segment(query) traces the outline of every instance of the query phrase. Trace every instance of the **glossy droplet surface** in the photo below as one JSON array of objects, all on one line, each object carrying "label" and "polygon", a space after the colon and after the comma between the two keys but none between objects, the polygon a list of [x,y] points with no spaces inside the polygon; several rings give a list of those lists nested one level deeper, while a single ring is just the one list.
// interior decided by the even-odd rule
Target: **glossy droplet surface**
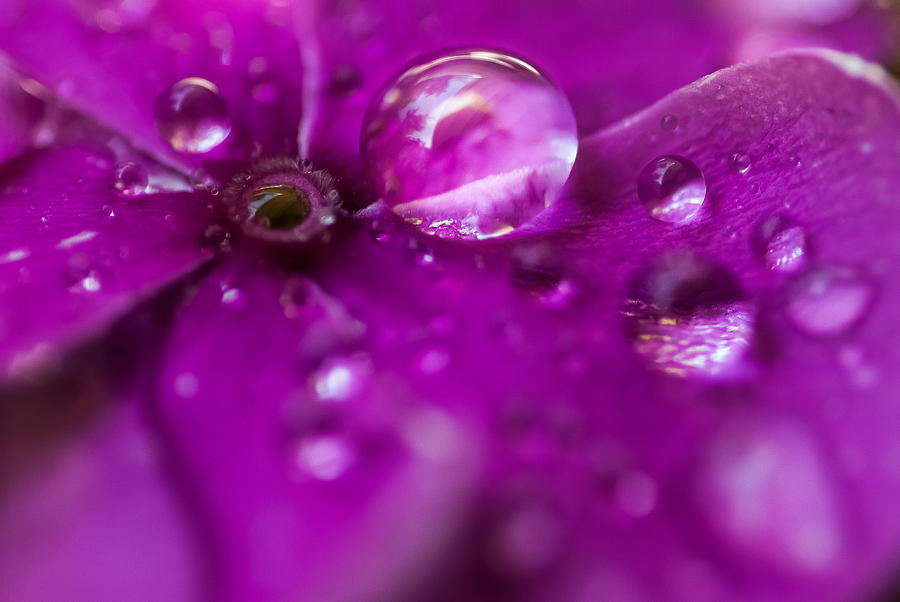
[{"label": "glossy droplet surface", "polygon": [[665,255],[636,279],[623,310],[632,347],[649,369],[680,377],[727,378],[741,377],[748,373],[747,357],[754,335],[754,307],[743,298],[742,290],[728,271],[688,252]]},{"label": "glossy droplet surface", "polygon": [[807,251],[806,236],[803,228],[795,224],[790,220],[781,216],[775,216],[762,221],[756,226],[752,243],[754,251],[762,264],[768,269],[779,272],[793,272],[805,265]]},{"label": "glossy droplet surface", "polygon": [[665,156],[656,159],[647,164],[639,176],[637,189],[639,199],[652,217],[665,222],[674,223],[681,223],[690,221],[698,214],[705,200],[707,189],[705,179],[699,168],[688,159],[678,156]]},{"label": "glossy droplet surface", "polygon": [[731,155],[728,160],[729,169],[735,173],[742,174],[747,172],[750,168],[751,162],[749,155],[740,152],[736,152]]},{"label": "glossy droplet surface", "polygon": [[253,198],[249,205],[250,215],[255,221],[272,229],[282,229],[293,228],[302,222],[309,216],[311,209],[310,203],[303,193],[296,188],[284,185],[270,185],[261,187],[254,191]]},{"label": "glossy droplet surface", "polygon": [[143,166],[137,163],[131,162],[126,162],[116,167],[113,187],[119,196],[137,196],[146,192],[149,181],[149,175],[147,169]]},{"label": "glossy droplet surface", "polygon": [[225,102],[214,84],[204,79],[194,77],[179,81],[159,96],[154,105],[154,117],[157,131],[176,151],[196,154],[208,152],[222,143],[228,136],[232,127]]},{"label": "glossy droplet surface", "polygon": [[678,126],[678,119],[674,115],[666,114],[661,118],[660,123],[660,127],[665,131],[674,131]]},{"label": "glossy droplet surface", "polygon": [[452,238],[483,238],[505,234],[527,222],[555,199],[571,171],[577,151],[577,134],[574,116],[566,96],[538,70],[519,58],[491,50],[459,49],[424,58],[391,80],[374,98],[363,121],[361,151],[369,179],[379,196],[398,214],[429,233]]},{"label": "glossy droplet surface", "polygon": [[788,316],[797,328],[808,334],[816,336],[830,336],[844,333],[863,319],[874,298],[874,288],[871,282],[863,278],[854,269],[843,267],[823,267],[802,275],[788,286],[785,310]]}]

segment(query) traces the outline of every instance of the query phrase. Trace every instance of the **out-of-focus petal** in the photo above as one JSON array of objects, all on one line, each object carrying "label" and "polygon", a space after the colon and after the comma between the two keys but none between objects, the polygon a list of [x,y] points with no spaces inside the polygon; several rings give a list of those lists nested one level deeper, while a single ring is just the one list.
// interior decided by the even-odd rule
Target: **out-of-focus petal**
[{"label": "out-of-focus petal", "polygon": [[469,511],[479,474],[478,430],[465,423],[465,414],[421,398],[392,369],[393,359],[367,353],[366,327],[339,301],[308,278],[274,267],[268,261],[233,255],[214,270],[176,320],[160,382],[163,416],[215,531],[221,588],[227,600],[293,599],[300,600],[396,600],[419,593],[419,589],[446,570],[443,563]]},{"label": "out-of-focus petal", "polygon": [[20,376],[51,364],[74,345],[96,335],[137,304],[209,260],[213,253],[203,246],[203,236],[212,214],[210,197],[202,193],[164,193],[120,198],[113,190],[115,166],[112,155],[106,147],[84,144],[27,154],[5,164],[0,175],[0,372],[4,378]]},{"label": "out-of-focus petal", "polygon": [[32,140],[32,128],[37,120],[40,110],[39,102],[24,91],[19,84],[18,78],[4,61],[0,58],[0,162],[20,152],[29,147]]},{"label": "out-of-focus petal", "polygon": [[[111,602],[135,598],[184,602],[196,600],[206,584],[193,533],[162,469],[160,443],[150,436],[134,402],[122,400],[122,405],[79,426],[79,404],[91,404],[75,386],[56,398],[28,399],[30,407],[22,411],[40,422],[29,425],[28,420],[13,420],[3,424],[4,464],[2,507],[0,514],[0,574],[4,599],[31,602],[51,600],[84,600]],[[35,409],[46,403],[42,411],[68,417],[52,445],[41,438],[55,421]],[[9,404],[23,401],[5,399],[4,418],[9,419],[13,411]]]},{"label": "out-of-focus petal", "polygon": [[[254,153],[296,153],[297,128],[302,108],[302,72],[298,42],[293,35],[291,9],[283,4],[237,0],[212,4],[201,0],[148,0],[129,2],[116,0],[30,1],[15,0],[0,13],[0,52],[6,52],[23,72],[51,89],[64,102],[129,138],[135,145],[174,165],[192,166],[207,158],[247,158]],[[177,153],[159,136],[154,124],[154,100],[176,82],[187,77],[202,77],[217,86],[227,105],[234,130],[221,148],[199,158]]]}]

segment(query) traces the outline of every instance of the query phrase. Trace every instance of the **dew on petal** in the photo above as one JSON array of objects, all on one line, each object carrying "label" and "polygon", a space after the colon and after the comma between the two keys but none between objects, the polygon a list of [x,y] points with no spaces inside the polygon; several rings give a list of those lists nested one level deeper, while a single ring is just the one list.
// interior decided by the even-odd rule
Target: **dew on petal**
[{"label": "dew on petal", "polygon": [[646,165],[639,176],[637,185],[638,197],[650,215],[659,220],[670,223],[683,223],[692,220],[699,212],[705,200],[707,189],[705,179],[699,168],[692,162],[684,157],[674,156],[666,156],[655,159]]},{"label": "dew on petal", "polygon": [[740,152],[736,152],[731,155],[728,160],[728,165],[730,170],[735,173],[740,174],[746,173],[749,169],[751,165],[751,158],[747,154]]},{"label": "dew on petal", "polygon": [[675,130],[678,126],[678,120],[676,116],[670,114],[666,114],[661,118],[660,122],[660,126],[662,130],[670,132]]},{"label": "dew on petal", "polygon": [[524,224],[556,199],[572,168],[577,150],[577,134],[573,112],[565,95],[538,70],[520,58],[490,50],[460,49],[426,57],[394,78],[374,98],[366,114],[361,135],[361,150],[370,182],[384,202],[407,221],[428,233],[450,238],[485,238],[506,234]]},{"label": "dew on petal", "polygon": [[192,77],[179,81],[159,96],[154,105],[154,117],[157,130],[162,138],[168,142],[176,151],[197,154],[208,152],[219,145],[228,137],[232,127],[225,102],[214,84],[201,78]]},{"label": "dew on petal", "polygon": [[144,166],[134,162],[127,162],[116,167],[115,176],[113,186],[118,195],[127,197],[140,195],[146,192],[149,182],[149,175],[147,170]]},{"label": "dew on petal", "polygon": [[795,224],[790,220],[781,216],[775,216],[761,221],[756,227],[753,237],[752,244],[754,251],[762,264],[768,269],[779,272],[794,272],[805,265],[807,248],[806,241],[806,236],[803,228]]},{"label": "dew on petal", "polygon": [[782,568],[811,572],[827,569],[838,557],[842,543],[835,508],[834,494],[825,469],[808,434],[797,424],[742,415],[723,425],[713,438],[698,471],[697,492],[701,512],[709,521],[714,531],[739,551]]},{"label": "dew on petal", "polygon": [[744,299],[739,286],[726,270],[692,254],[674,253],[663,257],[636,280],[623,311],[626,321],[626,328],[634,350],[650,369],[679,377],[738,377],[747,373],[747,357],[753,340],[755,316],[753,305]]},{"label": "dew on petal", "polygon": [[860,276],[853,268],[826,266],[801,275],[788,286],[785,310],[792,323],[804,333],[815,336],[832,336],[844,333],[857,324],[864,318],[874,298],[875,293],[873,283]]},{"label": "dew on petal", "polygon": [[333,402],[345,401],[359,394],[365,386],[372,369],[371,362],[368,357],[361,355],[347,357],[333,357],[324,361],[322,367],[312,376],[312,385],[317,398],[322,401]]}]

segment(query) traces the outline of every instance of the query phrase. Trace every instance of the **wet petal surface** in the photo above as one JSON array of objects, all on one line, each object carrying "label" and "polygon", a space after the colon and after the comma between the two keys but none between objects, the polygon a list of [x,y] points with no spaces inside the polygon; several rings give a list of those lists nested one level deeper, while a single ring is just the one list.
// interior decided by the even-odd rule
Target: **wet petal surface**
[{"label": "wet petal surface", "polygon": [[0,228],[3,232],[0,255],[0,369],[4,377],[23,375],[56,362],[75,344],[101,333],[109,324],[165,286],[195,270],[212,256],[212,251],[202,246],[202,235],[212,215],[207,195],[199,193],[164,193],[131,197],[118,196],[114,191],[115,159],[108,149],[87,144],[45,151],[36,151],[4,165],[0,176]]}]

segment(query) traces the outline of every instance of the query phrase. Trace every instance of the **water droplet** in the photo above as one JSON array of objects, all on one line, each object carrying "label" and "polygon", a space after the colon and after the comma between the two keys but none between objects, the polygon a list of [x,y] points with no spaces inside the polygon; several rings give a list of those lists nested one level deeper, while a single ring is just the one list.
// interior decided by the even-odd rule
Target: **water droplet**
[{"label": "water droplet", "polygon": [[533,66],[515,57],[490,50],[464,49],[426,57],[391,80],[371,102],[362,129],[361,148],[369,180],[385,203],[405,219],[428,233],[454,238],[484,238],[506,234],[531,219],[554,200],[570,173],[577,151],[577,134],[573,113],[565,95]]},{"label": "water droplet", "polygon": [[828,336],[842,334],[855,325],[864,317],[874,298],[874,288],[871,282],[861,277],[855,270],[844,267],[823,267],[801,275],[788,286],[785,309],[788,316],[797,328],[808,334],[816,336]]},{"label": "water droplet", "polygon": [[747,355],[754,335],[754,313],[752,305],[744,299],[739,286],[726,270],[692,254],[667,254],[637,279],[626,302],[624,312],[628,332],[634,349],[650,369],[681,377],[738,378],[748,373]]},{"label": "water droplet", "polygon": [[675,116],[670,114],[666,114],[661,118],[660,125],[661,129],[671,132],[675,130],[678,126],[678,120]]},{"label": "water droplet", "polygon": [[729,157],[728,162],[729,169],[733,172],[739,174],[745,173],[750,169],[751,161],[749,155],[740,152],[736,152]]},{"label": "water droplet", "polygon": [[295,227],[304,221],[310,215],[311,209],[309,201],[303,192],[293,186],[281,185],[270,185],[260,187],[254,191],[253,198],[249,205],[250,217],[260,224],[272,229],[287,229]]},{"label": "water droplet", "polygon": [[193,77],[181,80],[159,96],[154,105],[154,117],[157,131],[176,151],[188,153],[206,153],[222,143],[231,131],[231,123],[225,103],[216,86],[205,79]]},{"label": "water droplet", "polygon": [[238,309],[246,307],[247,301],[245,294],[240,289],[234,288],[229,288],[224,291],[221,297],[221,305],[228,307]]},{"label": "water droplet", "polygon": [[739,416],[725,423],[712,439],[698,475],[697,492],[704,516],[710,521],[713,528],[729,545],[781,568],[808,571],[824,570],[838,558],[841,542],[833,495],[825,470],[807,433],[795,424],[767,418]]},{"label": "water droplet", "polygon": [[227,230],[221,225],[214,224],[208,227],[204,232],[202,238],[202,242],[203,246],[214,246],[221,245],[227,241],[229,234]]},{"label": "water droplet", "polygon": [[787,218],[780,216],[775,216],[761,221],[757,224],[752,241],[752,246],[756,255],[765,267],[771,270],[781,272],[792,272],[804,266],[806,262],[806,238],[804,230]]},{"label": "water droplet", "polygon": [[332,74],[329,84],[329,89],[332,94],[336,96],[349,96],[358,90],[362,83],[362,76],[359,70],[353,67],[347,65],[343,65],[337,67]]},{"label": "water droplet", "polygon": [[288,447],[291,466],[291,476],[296,480],[303,480],[311,478],[323,481],[332,481],[344,475],[355,461],[355,448],[350,443],[348,437],[335,433],[330,434],[311,434],[301,435],[291,440]]},{"label": "water droplet", "polygon": [[640,200],[652,217],[670,223],[681,223],[690,221],[698,214],[705,199],[707,190],[705,180],[699,168],[686,158],[677,156],[664,156],[650,162],[642,171],[639,177],[637,189]]},{"label": "water droplet", "polygon": [[348,357],[333,357],[326,360],[321,367],[312,377],[313,388],[318,399],[322,401],[345,401],[359,394],[364,387],[372,369],[371,361],[365,354]]},{"label": "water droplet", "polygon": [[146,192],[149,181],[149,175],[147,169],[142,165],[132,162],[127,162],[120,165],[116,168],[113,186],[116,191],[119,195],[128,197],[140,195]]}]

